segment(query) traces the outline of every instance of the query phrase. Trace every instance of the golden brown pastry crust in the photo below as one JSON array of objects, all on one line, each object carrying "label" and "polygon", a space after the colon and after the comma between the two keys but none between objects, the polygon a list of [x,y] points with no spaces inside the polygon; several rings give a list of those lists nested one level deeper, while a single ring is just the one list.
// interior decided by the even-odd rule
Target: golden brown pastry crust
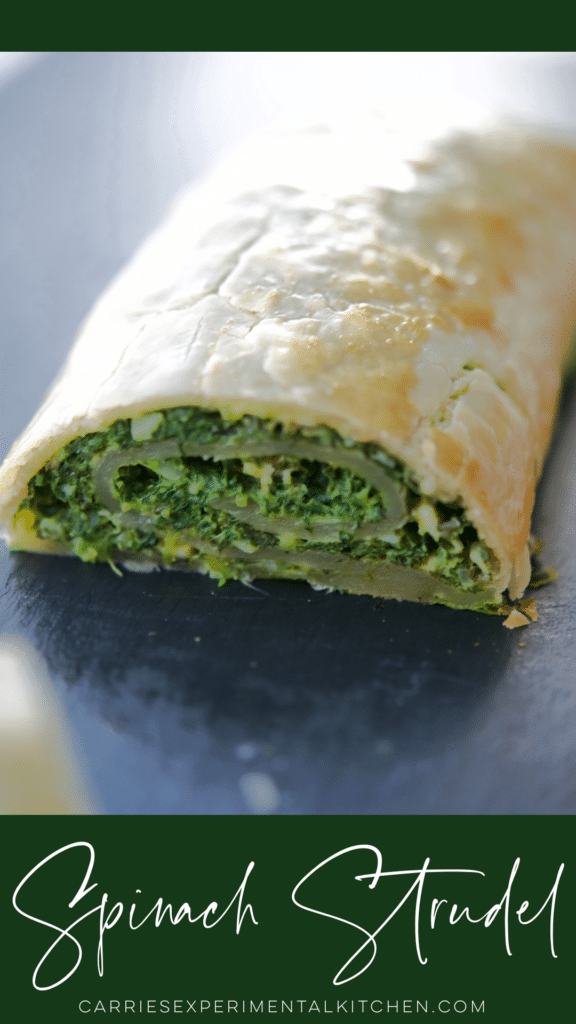
[{"label": "golden brown pastry crust", "polygon": [[57,543],[39,540],[14,518],[30,479],[55,452],[75,436],[102,429],[119,418],[183,404],[213,407],[228,413],[250,413],[302,424],[328,424],[353,439],[375,442],[413,468],[424,492],[447,502],[461,499],[480,536],[501,562],[495,589],[519,597],[529,580],[528,536],[536,483],[548,445],[575,305],[574,258],[576,251],[576,152],[510,127],[473,135],[457,134],[416,153],[375,119],[348,135],[328,126],[263,133],[182,197],[167,219],[105,293],[84,324],[65,365],[34,419],[12,448],[0,472],[0,521],[11,546],[61,552]]}]

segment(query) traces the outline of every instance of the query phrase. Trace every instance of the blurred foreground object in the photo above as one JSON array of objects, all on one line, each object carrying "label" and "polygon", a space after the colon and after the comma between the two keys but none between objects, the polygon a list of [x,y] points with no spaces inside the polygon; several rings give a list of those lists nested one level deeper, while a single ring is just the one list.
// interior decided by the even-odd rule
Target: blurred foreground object
[{"label": "blurred foreground object", "polygon": [[7,636],[0,641],[0,813],[5,814],[94,814],[95,808],[89,796],[70,740],[62,711],[49,679],[34,650],[19,638]]}]

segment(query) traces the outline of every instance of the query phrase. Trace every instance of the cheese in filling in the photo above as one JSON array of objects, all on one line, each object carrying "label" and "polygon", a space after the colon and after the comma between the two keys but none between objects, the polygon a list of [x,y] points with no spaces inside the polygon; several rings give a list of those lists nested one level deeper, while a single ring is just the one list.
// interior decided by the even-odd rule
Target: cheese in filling
[{"label": "cheese in filling", "polygon": [[31,481],[18,513],[39,537],[61,543],[86,562],[104,561],[142,570],[162,565],[204,572],[224,583],[228,579],[306,578],[314,587],[431,602],[497,613],[501,600],[491,585],[499,566],[458,504],[447,505],[423,496],[410,469],[374,444],[353,442],[327,427],[303,427],[248,415],[231,420],[214,410],[185,407],[152,412],[135,419],[120,419],[103,431],[75,439],[56,453]]}]

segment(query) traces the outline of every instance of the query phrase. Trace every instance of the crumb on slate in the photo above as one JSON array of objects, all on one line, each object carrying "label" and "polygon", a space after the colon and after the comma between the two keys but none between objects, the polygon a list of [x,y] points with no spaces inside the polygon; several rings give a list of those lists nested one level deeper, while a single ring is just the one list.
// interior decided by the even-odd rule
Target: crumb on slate
[{"label": "crumb on slate", "polygon": [[514,629],[529,624],[530,619],[515,607],[510,613],[503,623],[504,626],[509,629]]}]

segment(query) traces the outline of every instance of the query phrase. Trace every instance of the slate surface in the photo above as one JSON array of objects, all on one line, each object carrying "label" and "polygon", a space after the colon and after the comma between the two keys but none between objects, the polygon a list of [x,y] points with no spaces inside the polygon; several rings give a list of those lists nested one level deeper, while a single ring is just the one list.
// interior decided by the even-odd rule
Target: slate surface
[{"label": "slate surface", "polygon": [[[576,650],[574,638],[576,583],[576,389],[568,387],[538,500],[535,531],[547,541],[543,562],[557,566],[561,580],[538,593],[539,623],[510,633],[496,617],[313,591],[304,584],[278,581],[219,588],[208,578],[174,572],[116,577],[107,566],[88,566],[70,559],[0,552],[0,632],[25,634],[45,659],[105,813],[252,813],[255,780],[263,785],[271,811],[289,814],[384,813],[574,813],[576,809]],[[204,165],[202,142],[184,149],[168,117],[183,55],[85,53],[51,55],[0,92],[0,238],[1,382],[2,388],[1,457],[32,414],[70,346],[75,330],[99,292],[154,224],[173,194]],[[188,80],[194,81],[195,57],[186,55]]]}]

